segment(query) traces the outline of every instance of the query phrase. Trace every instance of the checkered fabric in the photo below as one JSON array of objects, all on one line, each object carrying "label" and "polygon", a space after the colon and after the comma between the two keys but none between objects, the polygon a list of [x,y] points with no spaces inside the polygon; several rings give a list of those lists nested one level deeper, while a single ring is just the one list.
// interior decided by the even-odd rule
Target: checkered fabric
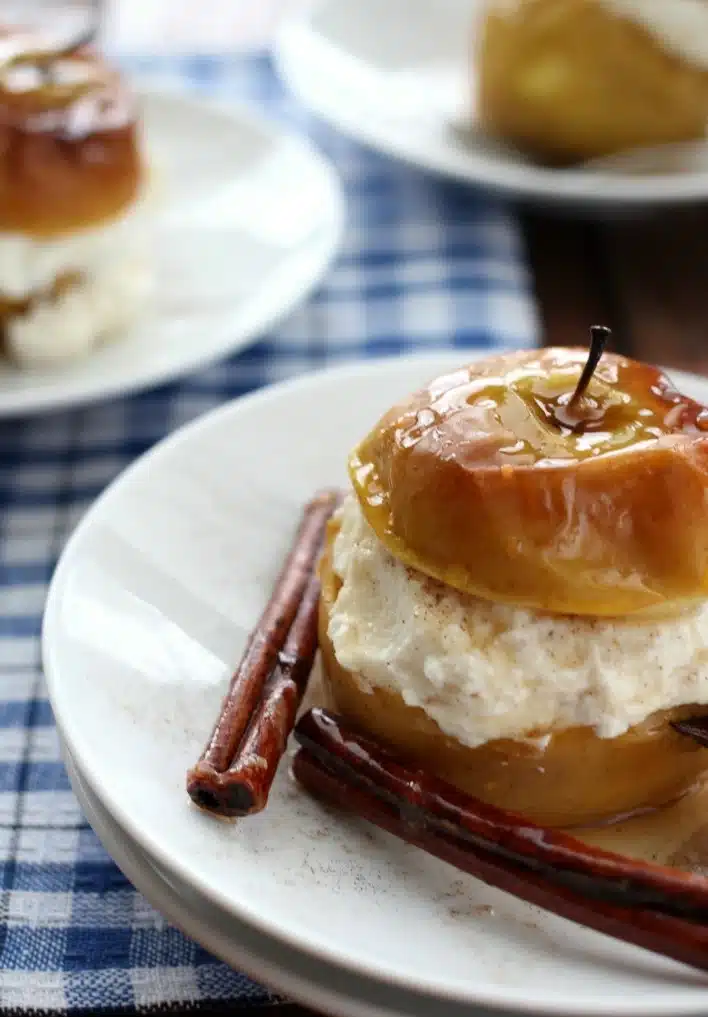
[{"label": "checkered fabric", "polygon": [[375,356],[448,346],[467,348],[527,346],[534,341],[534,319],[514,217],[505,206],[470,188],[428,176],[359,147],[309,116],[284,94],[266,58],[132,61],[131,70],[174,80],[198,91],[246,100],[309,135],[338,166],[348,201],[348,226],[340,256],[313,296],[249,350],[201,372],[183,383],[89,408],[0,424],[0,1008],[2,1012],[111,1013],[152,1007],[190,1009],[220,1002],[258,1004],[270,1001],[269,993],[226,967],[165,922],[121,875],[82,816],[59,758],[57,736],[40,673],[40,622],[47,584],[65,539],[95,497],[131,461],[178,426],[225,401],[264,384],[344,358]]}]

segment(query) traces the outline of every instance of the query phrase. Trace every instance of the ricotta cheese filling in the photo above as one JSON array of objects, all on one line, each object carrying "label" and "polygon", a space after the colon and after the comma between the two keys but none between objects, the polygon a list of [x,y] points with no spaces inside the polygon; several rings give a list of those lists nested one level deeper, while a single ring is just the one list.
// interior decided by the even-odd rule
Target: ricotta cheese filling
[{"label": "ricotta cheese filling", "polygon": [[340,529],[333,546],[333,567],[342,584],[331,613],[328,631],[339,664],[358,675],[365,691],[380,687],[398,693],[406,704],[422,708],[446,734],[471,747],[499,738],[535,738],[572,726],[590,726],[602,737],[617,737],[656,711],[680,705],[708,703],[708,602],[675,617],[656,619],[601,619],[545,614],[466,596],[403,565],[384,548],[365,519],[355,498],[350,495],[339,512]]},{"label": "ricotta cheese filling", "polygon": [[8,300],[21,301],[50,288],[58,277],[69,274],[90,274],[111,263],[116,255],[139,244],[144,244],[147,227],[147,213],[148,197],[140,201],[121,217],[108,223],[48,239],[34,237],[18,233],[0,233],[0,295]]},{"label": "ricotta cheese filling", "polygon": [[144,307],[151,288],[151,277],[146,261],[132,254],[123,258],[114,258],[111,263],[95,269],[67,288],[57,297],[35,300],[24,313],[7,318],[3,324],[4,345],[10,358],[19,365],[26,368],[53,366],[85,356],[98,343],[130,325]]},{"label": "ricotta cheese filling", "polygon": [[[3,318],[2,328],[5,350],[12,360],[24,367],[57,365],[86,355],[98,342],[129,324],[143,308],[151,290],[148,217],[152,199],[149,193],[120,218],[109,223],[49,239],[0,232],[0,301],[28,305],[16,314],[10,312]],[[71,280],[67,285],[61,285],[62,278]]]}]

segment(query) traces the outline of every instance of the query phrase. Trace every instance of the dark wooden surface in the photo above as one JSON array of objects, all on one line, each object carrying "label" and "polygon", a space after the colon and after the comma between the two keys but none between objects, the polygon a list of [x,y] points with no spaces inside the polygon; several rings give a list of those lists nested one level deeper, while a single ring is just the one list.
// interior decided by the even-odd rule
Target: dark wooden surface
[{"label": "dark wooden surface", "polygon": [[708,375],[708,208],[692,208],[645,218],[599,224],[521,212],[521,217],[543,330],[544,345],[574,345],[586,343],[589,324],[608,324],[615,332],[615,348],[636,358]]}]

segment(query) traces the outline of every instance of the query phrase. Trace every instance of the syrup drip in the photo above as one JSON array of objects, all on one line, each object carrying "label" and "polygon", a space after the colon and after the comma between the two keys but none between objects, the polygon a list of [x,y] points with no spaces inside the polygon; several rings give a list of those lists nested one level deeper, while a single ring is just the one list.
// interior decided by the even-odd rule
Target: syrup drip
[{"label": "syrup drip", "polygon": [[590,829],[572,830],[573,834],[589,844],[642,860],[668,865],[687,871],[708,876],[708,781],[705,781],[674,803],[663,808],[634,815],[611,824]]}]

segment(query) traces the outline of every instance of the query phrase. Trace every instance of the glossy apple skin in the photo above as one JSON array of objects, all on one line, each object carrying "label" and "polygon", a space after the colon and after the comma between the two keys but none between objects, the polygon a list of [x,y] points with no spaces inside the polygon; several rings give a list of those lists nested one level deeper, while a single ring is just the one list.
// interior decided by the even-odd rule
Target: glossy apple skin
[{"label": "glossy apple skin", "polygon": [[672,611],[708,594],[708,410],[677,392],[658,369],[612,354],[604,355],[581,405],[572,412],[569,403],[587,356],[586,350],[556,348],[498,356],[480,361],[434,381],[389,411],[351,455],[349,464],[351,480],[365,516],[383,544],[399,560],[462,591],[491,600],[560,613],[601,616],[623,615],[643,611]]},{"label": "glossy apple skin", "polygon": [[602,739],[591,728],[577,727],[558,731],[542,741],[544,731],[534,732],[536,741],[504,739],[471,748],[444,734],[423,709],[407,705],[399,694],[379,687],[370,692],[362,680],[339,664],[327,632],[330,614],[340,582],[333,572],[330,553],[333,530],[319,570],[322,580],[319,622],[319,641],[327,705],[354,722],[358,727],[397,750],[407,761],[422,767],[486,802],[519,813],[545,825],[561,827],[588,826],[668,804],[695,786],[708,770],[708,750],[672,730],[670,721],[708,713],[707,706],[684,706],[657,713],[618,738]]}]

